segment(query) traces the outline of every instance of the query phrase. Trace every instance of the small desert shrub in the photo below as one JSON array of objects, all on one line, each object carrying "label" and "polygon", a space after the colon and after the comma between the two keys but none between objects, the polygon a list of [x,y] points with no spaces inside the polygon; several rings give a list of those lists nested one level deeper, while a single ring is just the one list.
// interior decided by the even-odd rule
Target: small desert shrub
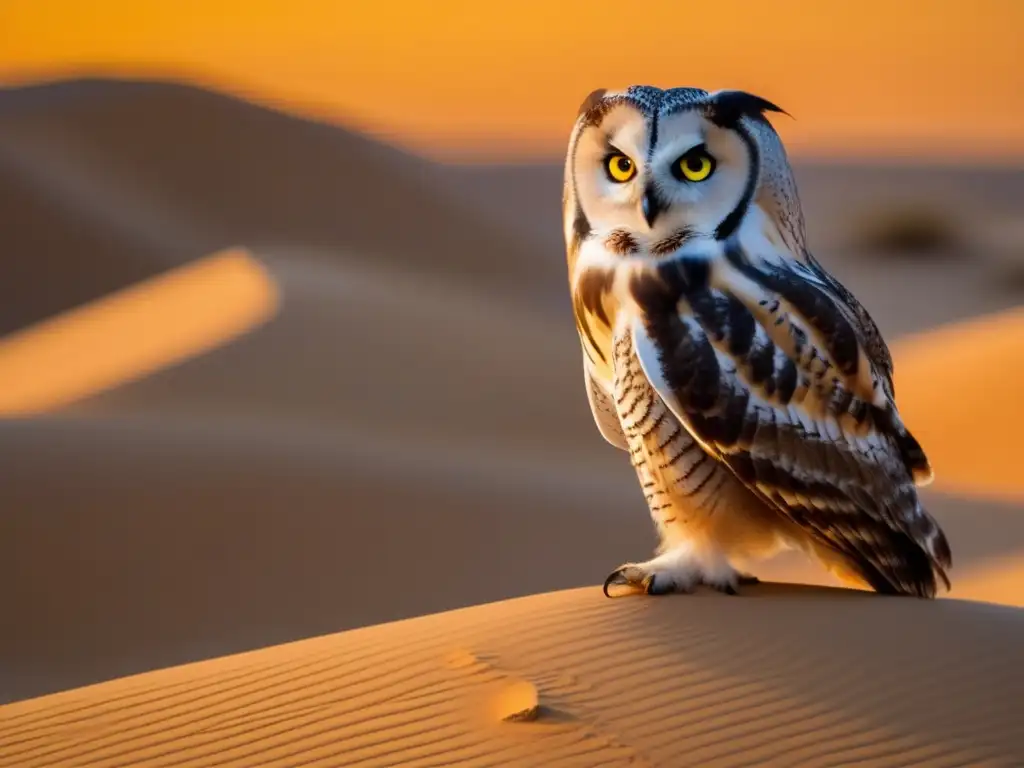
[{"label": "small desert shrub", "polygon": [[855,224],[850,238],[852,247],[891,255],[920,256],[933,256],[949,252],[960,244],[961,238],[958,225],[952,218],[934,209],[920,206],[893,205],[863,214]]}]

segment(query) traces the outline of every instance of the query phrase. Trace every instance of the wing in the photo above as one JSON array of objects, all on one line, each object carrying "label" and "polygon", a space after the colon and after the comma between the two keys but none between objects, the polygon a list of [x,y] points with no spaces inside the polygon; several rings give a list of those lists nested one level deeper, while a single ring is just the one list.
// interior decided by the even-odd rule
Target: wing
[{"label": "wing", "polygon": [[937,576],[950,586],[944,570],[952,561],[945,535],[919,503],[914,476],[923,474],[928,462],[916,441],[904,427],[892,401],[888,370],[873,361],[847,305],[838,303],[828,283],[802,264],[762,260],[755,264],[732,242],[724,253],[710,258],[678,258],[660,264],[656,272],[638,273],[629,284],[637,313],[631,320],[635,351],[651,384],[693,436],[761,499],[806,530],[816,542],[844,556],[869,585],[881,592],[935,596]]},{"label": "wing", "polygon": [[584,376],[588,399],[595,422],[603,437],[612,445],[625,451],[629,450],[627,442],[623,433],[615,405],[606,389],[600,384],[590,368],[588,360],[584,354]]}]

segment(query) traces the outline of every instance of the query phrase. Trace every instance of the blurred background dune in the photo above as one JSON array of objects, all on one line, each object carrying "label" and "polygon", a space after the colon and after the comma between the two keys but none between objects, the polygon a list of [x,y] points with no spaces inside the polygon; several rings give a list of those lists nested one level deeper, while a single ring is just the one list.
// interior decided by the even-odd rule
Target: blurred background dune
[{"label": "blurred background dune", "polygon": [[[629,463],[601,439],[588,412],[568,297],[560,223],[561,155],[579,102],[593,87],[640,83],[745,88],[772,99],[797,117],[774,120],[792,150],[814,252],[870,309],[895,351],[899,404],[934,460],[938,478],[925,500],[948,531],[956,558],[954,595],[1024,605],[1024,490],[1017,465],[1024,407],[1016,392],[1024,378],[1024,69],[1017,63],[1024,6],[1011,0],[935,3],[642,3],[471,3],[185,1],[174,3],[8,0],[0,6],[0,386],[2,477],[0,484],[0,703],[161,667],[433,611],[598,582],[612,565],[649,551],[654,537]],[[815,566],[785,558],[761,576],[831,584]]]}]

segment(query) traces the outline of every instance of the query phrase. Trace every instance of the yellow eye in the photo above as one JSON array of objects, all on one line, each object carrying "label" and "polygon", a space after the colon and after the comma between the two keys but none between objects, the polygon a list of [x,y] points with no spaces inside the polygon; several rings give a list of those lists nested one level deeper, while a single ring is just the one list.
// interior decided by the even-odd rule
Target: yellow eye
[{"label": "yellow eye", "polygon": [[697,147],[684,154],[677,162],[674,170],[677,178],[690,182],[701,182],[711,176],[715,168],[715,159],[702,147]]},{"label": "yellow eye", "polygon": [[636,166],[630,158],[622,154],[613,154],[606,160],[606,167],[610,178],[614,181],[620,183],[626,182],[633,178],[636,172]]}]

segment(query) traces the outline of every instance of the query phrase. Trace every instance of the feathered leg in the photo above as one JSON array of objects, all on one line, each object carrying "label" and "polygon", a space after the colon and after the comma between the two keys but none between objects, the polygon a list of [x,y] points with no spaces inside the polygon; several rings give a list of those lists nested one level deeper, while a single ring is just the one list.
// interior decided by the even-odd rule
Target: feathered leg
[{"label": "feathered leg", "polygon": [[628,333],[615,339],[615,404],[633,465],[661,540],[658,554],[647,562],[623,564],[605,579],[604,590],[607,596],[612,585],[626,586],[648,594],[689,593],[698,585],[706,585],[728,594],[736,594],[739,584],[756,582],[756,578],[738,572],[730,563],[725,550],[716,539],[717,528],[712,522],[716,515],[731,513],[722,507],[729,502],[734,482],[727,469],[711,458],[674,417],[647,381],[634,355]]}]

